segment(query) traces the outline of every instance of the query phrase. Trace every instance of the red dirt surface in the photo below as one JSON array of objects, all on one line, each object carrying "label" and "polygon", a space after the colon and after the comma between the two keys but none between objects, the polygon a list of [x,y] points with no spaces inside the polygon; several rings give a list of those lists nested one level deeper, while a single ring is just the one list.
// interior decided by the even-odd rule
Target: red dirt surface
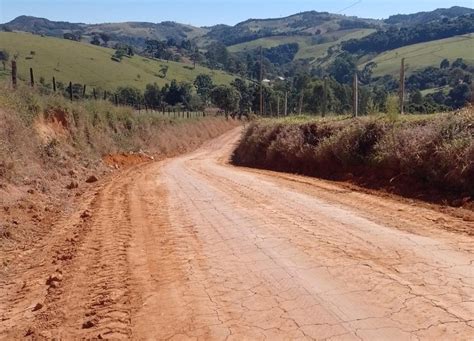
[{"label": "red dirt surface", "polygon": [[134,153],[133,154],[127,153],[121,153],[117,154],[110,154],[103,157],[103,162],[109,166],[116,167],[124,168],[122,167],[128,167],[136,165],[147,162],[153,161],[155,158],[144,154],[140,154]]},{"label": "red dirt surface", "polygon": [[470,340],[474,332],[472,297],[474,243],[470,234],[474,228],[474,222],[411,200],[365,192],[335,183],[306,177],[230,166],[226,162],[240,134],[239,128],[207,144],[196,152],[171,159],[132,166],[107,178],[85,191],[74,208],[52,221],[52,233],[47,234],[31,248],[13,251],[8,272],[0,276],[0,339],[26,338],[43,339],[113,338],[143,339],[262,340],[269,339],[396,340],[423,339]]}]

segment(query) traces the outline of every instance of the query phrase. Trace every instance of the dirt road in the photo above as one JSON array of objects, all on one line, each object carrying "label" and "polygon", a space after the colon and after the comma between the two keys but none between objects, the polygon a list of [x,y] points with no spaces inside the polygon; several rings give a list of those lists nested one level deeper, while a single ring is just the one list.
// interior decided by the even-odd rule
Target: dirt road
[{"label": "dirt road", "polygon": [[0,295],[0,337],[6,339],[28,335],[41,338],[92,338],[257,340],[264,339],[404,340],[421,339],[468,340],[474,336],[474,239],[461,231],[474,228],[474,223],[412,203],[355,191],[347,187],[316,179],[234,167],[224,164],[240,131],[234,130],[187,156],[137,167],[125,171],[84,198],[82,206],[52,227],[55,234],[36,248],[20,254],[14,271],[3,279]]}]

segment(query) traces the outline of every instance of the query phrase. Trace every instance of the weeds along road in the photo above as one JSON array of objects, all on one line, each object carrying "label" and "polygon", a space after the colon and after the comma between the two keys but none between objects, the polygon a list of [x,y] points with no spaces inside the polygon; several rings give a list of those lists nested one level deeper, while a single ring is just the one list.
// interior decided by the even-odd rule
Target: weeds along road
[{"label": "weeds along road", "polygon": [[403,340],[424,339],[467,340],[474,335],[474,302],[473,239],[467,234],[445,230],[473,229],[473,223],[409,203],[363,193],[316,179],[234,167],[224,164],[240,132],[235,129],[190,155],[134,168],[124,172],[84,199],[84,208],[63,221],[48,246],[25,255],[16,278],[3,286],[0,298],[0,336],[5,339],[28,335],[47,338],[103,338],[236,340],[323,339],[346,340]]}]

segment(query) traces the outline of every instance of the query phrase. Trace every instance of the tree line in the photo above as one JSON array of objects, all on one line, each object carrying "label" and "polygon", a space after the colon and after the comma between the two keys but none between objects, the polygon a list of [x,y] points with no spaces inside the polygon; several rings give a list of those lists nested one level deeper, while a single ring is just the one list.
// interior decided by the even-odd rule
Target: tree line
[{"label": "tree line", "polygon": [[474,13],[460,17],[451,19],[445,18],[441,20],[400,28],[392,26],[385,30],[380,30],[360,39],[351,39],[341,43],[342,50],[354,54],[359,54],[380,53],[409,45],[447,38],[474,32]]}]

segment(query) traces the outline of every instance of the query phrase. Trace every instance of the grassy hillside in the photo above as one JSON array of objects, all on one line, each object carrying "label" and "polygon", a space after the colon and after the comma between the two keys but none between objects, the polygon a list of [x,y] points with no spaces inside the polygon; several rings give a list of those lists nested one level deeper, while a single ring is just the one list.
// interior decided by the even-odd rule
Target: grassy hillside
[{"label": "grassy hillside", "polygon": [[[363,37],[375,31],[375,29],[354,29],[352,30],[342,30],[324,34],[320,36],[304,36],[299,35],[291,36],[275,36],[262,38],[239,44],[228,47],[230,52],[241,52],[258,48],[261,46],[264,48],[272,48],[284,44],[295,43],[299,43],[299,50],[294,59],[310,59],[314,60],[325,55],[330,47],[334,46],[345,40]],[[317,38],[321,39],[325,39],[329,42],[317,43]]]},{"label": "grassy hillside", "polygon": [[158,24],[142,22],[125,22],[123,23],[109,23],[89,25],[84,29],[84,34],[88,36],[92,36],[97,33],[106,33],[113,37],[119,41],[126,41],[130,43],[139,43],[136,45],[144,45],[145,39],[151,39],[166,40],[169,38],[173,38],[177,40],[188,39],[192,39],[206,34],[208,31],[202,28],[171,22],[163,22]]},{"label": "grassy hillside", "polygon": [[357,29],[353,30],[345,30],[337,32],[334,32],[335,36],[335,40],[331,42],[316,45],[308,46],[304,48],[299,51],[296,57],[298,59],[303,59],[310,58],[315,60],[326,55],[329,48],[338,44],[345,40],[354,39],[358,39],[373,33],[376,29]]},{"label": "grassy hillside", "polygon": [[463,35],[450,38],[412,45],[385,52],[370,60],[377,63],[378,67],[374,70],[374,74],[378,76],[388,74],[397,75],[399,72],[401,58],[405,57],[408,68],[408,72],[424,68],[430,66],[439,66],[441,61],[446,58],[452,61],[458,58],[463,58],[467,64],[474,65],[474,34]]},{"label": "grassy hillside", "polygon": [[[168,83],[173,79],[192,82],[199,74],[203,73],[211,75],[216,83],[221,84],[230,82],[233,78],[230,74],[198,66],[194,69],[189,65],[182,63],[153,60],[137,56],[125,58],[119,63],[111,60],[114,50],[93,45],[55,38],[38,36],[27,33],[12,33],[0,32],[0,47],[7,50],[11,57],[18,54],[17,61],[19,75],[20,79],[29,79],[29,68],[33,67],[37,81],[42,77],[49,83],[54,75],[57,80],[66,83],[70,81],[77,83],[86,84],[91,87],[100,87],[104,89],[114,89],[120,86],[129,85],[143,89],[147,84],[155,82],[161,85]],[[168,66],[167,78],[160,78],[159,74],[161,66]]]},{"label": "grassy hillside", "polygon": [[89,41],[93,35],[104,33],[110,36],[112,42],[119,42],[131,44],[135,46],[143,46],[146,39],[153,39],[166,40],[169,38],[173,38],[179,41],[183,39],[192,39],[198,36],[202,36],[208,32],[206,29],[173,22],[152,23],[146,22],[132,22],[110,23],[94,24],[90,25],[82,23],[72,23],[60,21],[53,21],[43,18],[28,16],[20,16],[6,24],[10,29],[18,31],[29,32],[51,36],[62,37],[64,33],[77,32],[81,33],[84,41]]},{"label": "grassy hillside", "polygon": [[257,39],[251,41],[238,44],[228,47],[229,52],[241,52],[258,48],[261,46],[264,48],[269,48],[276,47],[283,44],[298,43],[300,47],[305,46],[311,44],[311,37],[307,36],[271,36],[273,37],[268,37]]},{"label": "grassy hillside", "polygon": [[296,14],[287,17],[267,19],[250,19],[233,26],[218,26],[214,27],[206,34],[206,38],[219,41],[229,46],[252,41],[261,38],[266,38],[278,36],[315,36],[333,33],[333,32],[353,29],[372,28],[379,27],[383,22],[371,19],[366,19],[322,12],[311,11]]}]

